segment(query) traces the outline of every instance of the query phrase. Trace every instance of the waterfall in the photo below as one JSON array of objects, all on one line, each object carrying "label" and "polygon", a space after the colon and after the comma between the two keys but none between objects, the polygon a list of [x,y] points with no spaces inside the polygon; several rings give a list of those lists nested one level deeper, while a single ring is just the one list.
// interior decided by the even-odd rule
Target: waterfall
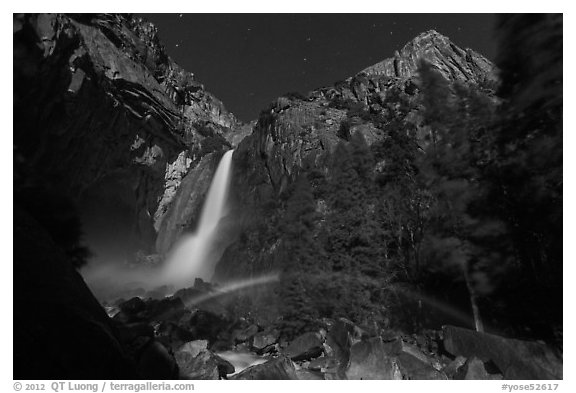
[{"label": "waterfall", "polygon": [[224,154],[215,173],[204,203],[196,232],[182,237],[168,257],[162,273],[162,281],[177,288],[190,286],[196,277],[206,280],[210,280],[213,274],[217,260],[212,254],[214,243],[217,239],[218,235],[217,227],[219,222],[226,212],[226,202],[230,179],[233,149]]}]

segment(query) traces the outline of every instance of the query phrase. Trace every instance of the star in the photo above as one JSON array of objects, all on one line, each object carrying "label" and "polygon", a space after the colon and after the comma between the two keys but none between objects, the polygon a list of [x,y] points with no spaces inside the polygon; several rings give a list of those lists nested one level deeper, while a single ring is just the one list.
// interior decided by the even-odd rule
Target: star
[{"label": "star", "polygon": [[310,36],[309,38],[308,36],[306,39],[307,42],[310,42],[311,40]]},{"label": "star", "polygon": [[179,44],[175,44],[176,47],[179,47]]},{"label": "star", "polygon": [[179,14],[179,18],[182,18],[183,16],[183,14]]}]

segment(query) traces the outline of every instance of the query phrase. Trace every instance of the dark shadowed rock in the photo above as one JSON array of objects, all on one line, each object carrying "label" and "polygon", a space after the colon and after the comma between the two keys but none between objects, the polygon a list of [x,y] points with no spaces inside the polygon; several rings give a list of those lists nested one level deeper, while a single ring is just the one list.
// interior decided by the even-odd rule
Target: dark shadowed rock
[{"label": "dark shadowed rock", "polygon": [[366,380],[401,380],[402,376],[395,357],[389,355],[380,338],[373,338],[368,340],[359,342],[351,346],[349,366],[346,372],[347,379]]},{"label": "dark shadowed rock", "polygon": [[202,310],[197,310],[191,317],[189,323],[191,331],[196,339],[207,339],[211,345],[219,340],[221,334],[227,332],[230,327],[233,323],[222,315],[218,315],[208,311]]},{"label": "dark shadowed rock", "polygon": [[294,363],[288,358],[284,356],[281,356],[262,364],[256,365],[248,368],[231,378],[231,379],[242,380],[293,380],[298,379]]},{"label": "dark shadowed rock", "polygon": [[126,324],[122,323],[117,325],[118,336],[122,342],[129,343],[139,337],[147,337],[154,338],[154,328],[150,325],[146,323],[140,323]]},{"label": "dark shadowed rock", "polygon": [[146,313],[146,317],[150,320],[164,321],[168,320],[177,321],[181,318],[185,311],[184,304],[181,299],[172,297],[170,298],[166,298],[159,300],[152,299],[147,302]]},{"label": "dark shadowed rock", "polygon": [[183,344],[192,340],[195,338],[194,334],[189,330],[181,327],[175,323],[169,321],[165,321],[160,323],[158,327],[157,326],[156,336],[159,341],[167,347],[174,349],[179,347]]},{"label": "dark shadowed rock", "polygon": [[480,333],[470,330],[446,325],[443,329],[444,337],[444,348],[451,354],[468,358],[476,357],[484,362],[492,361],[497,368],[501,371],[505,379],[562,379],[562,361],[546,344],[511,339],[484,333]]},{"label": "dark shadowed rock", "polygon": [[177,379],[179,375],[178,366],[174,358],[162,344],[155,340],[150,340],[140,351],[138,355],[138,364],[141,371],[146,375],[148,379],[165,380]]},{"label": "dark shadowed rock", "polygon": [[285,355],[296,361],[301,360],[308,360],[320,356],[323,352],[323,341],[320,333],[310,332],[297,337],[291,342],[284,352]]},{"label": "dark shadowed rock", "polygon": [[138,369],[135,360],[129,356],[128,350],[121,342],[116,326],[91,293],[83,280],[62,251],[53,241],[50,235],[31,217],[20,209],[16,203],[14,211],[14,244],[13,301],[14,309],[13,322],[14,332],[13,377],[19,379],[131,379],[146,378]]},{"label": "dark shadowed rock", "polygon": [[122,303],[118,306],[122,312],[124,312],[131,315],[135,315],[142,311],[146,308],[146,304],[145,303],[142,299],[138,297],[135,297],[131,299]]}]

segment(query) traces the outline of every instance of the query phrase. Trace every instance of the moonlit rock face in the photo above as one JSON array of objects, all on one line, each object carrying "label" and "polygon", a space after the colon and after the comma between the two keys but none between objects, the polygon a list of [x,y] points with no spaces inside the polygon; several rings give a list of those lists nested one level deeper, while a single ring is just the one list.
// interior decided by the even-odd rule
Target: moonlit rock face
[{"label": "moonlit rock face", "polygon": [[224,154],[217,169],[209,189],[202,211],[196,233],[182,237],[169,255],[163,274],[163,281],[179,288],[191,285],[196,277],[209,281],[213,274],[216,262],[215,258],[211,258],[212,247],[218,235],[217,227],[220,220],[226,213],[226,203],[229,186],[233,149]]},{"label": "moonlit rock face", "polygon": [[260,364],[265,363],[267,359],[259,356],[252,353],[235,351],[226,351],[222,352],[219,352],[218,355],[219,356],[232,364],[235,368],[235,372],[230,375],[235,375],[249,367]]}]

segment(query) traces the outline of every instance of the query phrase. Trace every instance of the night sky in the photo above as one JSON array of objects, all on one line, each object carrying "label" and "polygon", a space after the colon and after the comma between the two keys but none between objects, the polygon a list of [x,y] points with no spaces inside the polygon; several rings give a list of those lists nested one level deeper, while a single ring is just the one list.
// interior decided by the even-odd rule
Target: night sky
[{"label": "night sky", "polygon": [[181,66],[192,73],[242,121],[249,121],[257,118],[260,111],[278,96],[288,92],[305,93],[316,88],[329,85],[353,75],[364,68],[388,57],[421,32],[432,29],[447,36],[458,46],[471,48],[493,60],[496,48],[493,29],[496,16],[492,14],[141,14],[158,27],[161,39],[171,57]]}]

